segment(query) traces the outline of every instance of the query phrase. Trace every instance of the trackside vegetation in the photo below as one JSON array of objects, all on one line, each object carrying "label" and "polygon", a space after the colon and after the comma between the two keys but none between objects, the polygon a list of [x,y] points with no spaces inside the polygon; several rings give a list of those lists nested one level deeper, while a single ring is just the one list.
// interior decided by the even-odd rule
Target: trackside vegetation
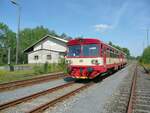
[{"label": "trackside vegetation", "polygon": [[4,83],[18,80],[23,80],[32,78],[42,76],[44,76],[44,74],[59,72],[63,72],[66,73],[66,68],[65,68],[66,66],[64,61],[63,59],[60,63],[56,64],[56,63],[51,64],[45,63],[46,64],[41,64],[31,65],[34,67],[30,70],[20,70],[14,71],[0,70],[0,83]]},{"label": "trackside vegetation", "polygon": [[150,64],[150,46],[146,48],[145,48],[142,55],[140,59],[140,63],[141,62],[145,64]]},{"label": "trackside vegetation", "polygon": [[150,46],[148,46],[148,47],[144,49],[143,53],[139,60],[141,64],[145,66],[149,71],[150,69]]}]

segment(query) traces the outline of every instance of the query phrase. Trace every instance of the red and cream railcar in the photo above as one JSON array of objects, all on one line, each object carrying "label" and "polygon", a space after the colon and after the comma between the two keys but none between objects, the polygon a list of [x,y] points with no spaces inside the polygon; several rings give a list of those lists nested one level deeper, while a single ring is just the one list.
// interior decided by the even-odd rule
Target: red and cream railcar
[{"label": "red and cream railcar", "polygon": [[101,41],[97,39],[87,38],[83,39],[76,39],[70,40],[67,44],[67,51],[66,62],[68,65],[68,73],[71,77],[79,79],[92,79],[101,74],[102,73],[104,73],[110,70],[117,70],[123,67],[126,63],[126,54],[123,52],[109,45],[104,43]]}]

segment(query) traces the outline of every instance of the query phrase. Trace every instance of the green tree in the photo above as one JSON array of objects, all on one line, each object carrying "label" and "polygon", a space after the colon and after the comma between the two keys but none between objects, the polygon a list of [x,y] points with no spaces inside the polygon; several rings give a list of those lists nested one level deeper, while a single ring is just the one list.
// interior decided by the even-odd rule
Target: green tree
[{"label": "green tree", "polygon": [[6,24],[2,23],[0,23],[0,32],[1,30],[0,35],[0,65],[4,64],[8,64],[7,63],[8,54],[7,56],[8,51],[8,48],[11,48],[11,60],[13,64],[15,62],[15,58],[16,44],[16,34],[11,30],[9,28]]},{"label": "green tree", "polygon": [[59,35],[53,30],[49,30],[49,34],[53,36],[59,37]]},{"label": "green tree", "polygon": [[128,57],[129,55],[130,57],[130,52],[128,48],[122,48],[122,51],[126,53]]},{"label": "green tree", "polygon": [[65,39],[66,37],[67,39],[67,35],[64,33],[63,33],[59,36]]},{"label": "green tree", "polygon": [[113,46],[112,42],[110,40],[108,44],[112,46]]},{"label": "green tree", "polygon": [[62,33],[59,37],[67,40],[71,40],[73,38],[64,33]]},{"label": "green tree", "polygon": [[145,48],[143,52],[142,56],[140,60],[141,61],[146,64],[150,64],[150,46],[146,48]]},{"label": "green tree", "polygon": [[[19,40],[20,44],[19,44],[20,46],[19,55],[20,53],[19,58],[19,62],[22,63],[27,63],[27,55],[23,53],[23,50],[28,47],[30,46],[43,37],[48,34],[50,34],[50,33],[48,29],[43,27],[44,26],[37,26],[36,28],[30,29],[32,28],[27,28],[23,29],[20,33],[20,42]],[[53,31],[52,35],[54,33]]]},{"label": "green tree", "polygon": [[44,26],[37,26],[36,28],[30,29],[32,28],[27,28],[23,29],[20,33],[20,42],[21,50],[23,50],[28,47],[30,46],[41,38],[45,36],[47,34],[49,34],[49,30],[48,29],[43,27]]},{"label": "green tree", "polygon": [[130,56],[130,52],[128,48],[123,48],[117,45],[114,45],[110,40],[108,44],[124,52],[124,54],[125,52],[127,56]]}]

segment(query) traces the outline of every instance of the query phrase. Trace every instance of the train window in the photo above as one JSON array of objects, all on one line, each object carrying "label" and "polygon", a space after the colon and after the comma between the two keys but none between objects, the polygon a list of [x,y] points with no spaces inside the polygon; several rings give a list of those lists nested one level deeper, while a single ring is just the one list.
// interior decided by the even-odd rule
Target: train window
[{"label": "train window", "polygon": [[107,48],[106,51],[106,56],[109,57],[109,48]]},{"label": "train window", "polygon": [[83,45],[83,56],[99,56],[99,46],[96,44],[90,44],[86,45]]},{"label": "train window", "polygon": [[112,52],[112,49],[110,49],[110,52]]},{"label": "train window", "polygon": [[113,59],[113,50],[111,48],[111,56]]},{"label": "train window", "polygon": [[110,57],[112,57],[112,52],[110,52]]},{"label": "train window", "polygon": [[116,58],[116,51],[114,49],[114,58]]},{"label": "train window", "polygon": [[81,46],[79,45],[72,45],[74,46],[69,46],[68,48],[68,52],[67,56],[74,56],[72,57],[80,56],[81,52]]},{"label": "train window", "polygon": [[101,44],[101,49],[103,49],[103,44]]},{"label": "train window", "polygon": [[115,55],[113,51],[113,58],[115,58]]},{"label": "train window", "polygon": [[112,49],[110,49],[110,57],[114,58],[115,57],[114,50]]}]

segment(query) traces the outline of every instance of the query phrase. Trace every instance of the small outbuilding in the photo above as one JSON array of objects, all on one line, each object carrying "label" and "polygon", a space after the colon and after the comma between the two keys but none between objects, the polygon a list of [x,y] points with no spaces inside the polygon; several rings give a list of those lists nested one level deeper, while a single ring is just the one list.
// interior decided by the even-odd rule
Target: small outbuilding
[{"label": "small outbuilding", "polygon": [[59,38],[61,37],[56,37],[51,35],[47,35],[45,36],[35,43],[23,51],[26,53],[27,53],[28,57],[28,62],[29,64],[40,63],[47,63],[45,62],[52,63],[58,63],[60,59],[64,57],[65,55],[66,49],[67,51],[66,47],[66,43],[69,42],[65,39]]}]

